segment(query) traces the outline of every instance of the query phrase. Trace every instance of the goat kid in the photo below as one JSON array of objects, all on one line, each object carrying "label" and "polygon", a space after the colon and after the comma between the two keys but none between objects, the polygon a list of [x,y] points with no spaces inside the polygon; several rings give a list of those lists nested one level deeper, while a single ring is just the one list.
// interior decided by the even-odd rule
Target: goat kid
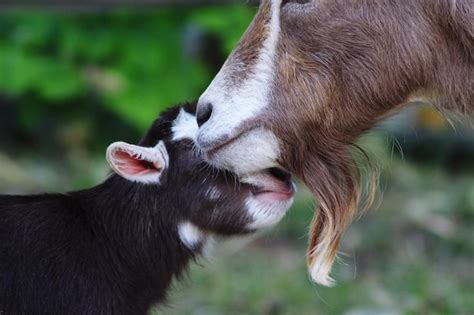
[{"label": "goat kid", "polygon": [[113,143],[107,151],[107,159],[114,172],[104,183],[87,190],[69,193],[32,196],[0,196],[0,314],[146,314],[153,304],[163,301],[173,279],[180,277],[188,264],[199,255],[214,236],[225,236],[247,233],[276,224],[283,216],[292,202],[294,187],[288,175],[275,170],[268,170],[252,177],[238,179],[229,172],[213,170],[194,152],[194,138],[198,128],[195,118],[195,103],[166,111],[154,124],[137,146],[121,142]]}]

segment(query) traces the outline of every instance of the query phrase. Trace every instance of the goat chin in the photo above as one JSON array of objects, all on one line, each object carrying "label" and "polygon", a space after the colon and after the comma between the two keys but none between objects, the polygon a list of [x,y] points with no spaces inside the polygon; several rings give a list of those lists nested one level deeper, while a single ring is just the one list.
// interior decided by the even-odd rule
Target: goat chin
[{"label": "goat chin", "polygon": [[255,128],[242,134],[231,140],[217,150],[212,150],[204,151],[204,155],[207,162],[217,168],[230,170],[239,176],[245,176],[258,173],[266,169],[279,166],[277,160],[280,155],[280,147],[276,136],[269,130],[262,128]]}]

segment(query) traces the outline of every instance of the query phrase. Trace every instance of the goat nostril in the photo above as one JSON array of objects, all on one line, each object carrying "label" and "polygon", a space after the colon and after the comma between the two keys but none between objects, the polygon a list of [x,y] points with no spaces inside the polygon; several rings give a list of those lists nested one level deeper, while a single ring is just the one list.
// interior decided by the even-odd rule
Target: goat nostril
[{"label": "goat nostril", "polygon": [[200,127],[208,121],[211,117],[213,108],[211,103],[206,103],[204,104],[199,106],[197,112],[196,116],[198,125]]}]

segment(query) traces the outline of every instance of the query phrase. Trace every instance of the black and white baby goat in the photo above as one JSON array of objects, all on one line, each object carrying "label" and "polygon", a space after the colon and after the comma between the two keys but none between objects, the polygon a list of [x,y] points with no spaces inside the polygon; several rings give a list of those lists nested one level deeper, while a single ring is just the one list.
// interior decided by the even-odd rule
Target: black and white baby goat
[{"label": "black and white baby goat", "polygon": [[152,305],[163,300],[173,278],[179,278],[189,262],[198,256],[208,241],[215,235],[229,235],[246,233],[275,224],[281,219],[291,204],[294,190],[290,180],[285,173],[273,170],[263,174],[254,174],[239,180],[232,174],[211,170],[193,150],[193,140],[198,127],[195,118],[195,103],[168,110],[158,119],[137,146],[121,142],[112,144],[107,151],[107,158],[115,173],[102,184],[90,189],[73,193],[30,196],[0,196],[0,315],[37,314],[146,314]]}]

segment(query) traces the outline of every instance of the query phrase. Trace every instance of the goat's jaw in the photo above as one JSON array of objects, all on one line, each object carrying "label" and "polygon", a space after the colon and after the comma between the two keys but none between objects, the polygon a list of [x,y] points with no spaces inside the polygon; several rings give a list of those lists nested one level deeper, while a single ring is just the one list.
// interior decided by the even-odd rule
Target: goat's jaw
[{"label": "goat's jaw", "polygon": [[204,156],[208,163],[220,169],[226,169],[240,176],[256,173],[265,169],[279,166],[277,161],[280,156],[280,147],[278,139],[273,132],[263,128],[256,128],[242,134],[237,137],[226,142],[219,147],[208,150],[203,149]]},{"label": "goat's jaw", "polygon": [[[272,226],[276,224],[281,220],[293,203],[296,188],[294,184],[291,180],[291,174],[281,172],[276,169],[271,169],[243,177],[242,182],[254,186],[251,197],[246,200],[246,204],[249,215],[253,218],[253,222],[247,226],[250,229],[258,229]],[[275,175],[275,170],[279,173]]]}]

